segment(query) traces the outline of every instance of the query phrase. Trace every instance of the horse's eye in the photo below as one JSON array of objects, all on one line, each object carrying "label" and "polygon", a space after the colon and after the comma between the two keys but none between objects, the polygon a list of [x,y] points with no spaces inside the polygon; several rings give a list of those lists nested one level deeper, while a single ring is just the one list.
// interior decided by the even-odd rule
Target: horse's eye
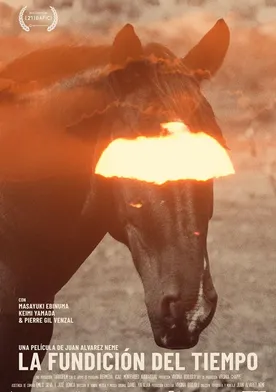
[{"label": "horse's eye", "polygon": [[130,205],[131,207],[139,209],[143,206],[141,202],[134,202],[130,203]]}]

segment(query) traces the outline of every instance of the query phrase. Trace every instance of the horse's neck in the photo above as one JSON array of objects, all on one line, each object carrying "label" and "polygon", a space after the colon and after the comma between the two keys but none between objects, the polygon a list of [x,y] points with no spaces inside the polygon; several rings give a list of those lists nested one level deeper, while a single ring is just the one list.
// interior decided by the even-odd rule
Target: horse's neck
[{"label": "horse's neck", "polygon": [[88,171],[92,163],[92,159],[94,151],[94,146],[93,141],[89,143],[85,143],[78,138],[67,133],[65,129],[54,124],[50,117],[37,118],[25,113],[23,107],[21,111],[17,109],[16,116],[11,113],[3,112],[1,117],[2,123],[2,132],[0,136],[0,180],[12,180],[21,181],[38,179],[61,175],[74,175]]}]

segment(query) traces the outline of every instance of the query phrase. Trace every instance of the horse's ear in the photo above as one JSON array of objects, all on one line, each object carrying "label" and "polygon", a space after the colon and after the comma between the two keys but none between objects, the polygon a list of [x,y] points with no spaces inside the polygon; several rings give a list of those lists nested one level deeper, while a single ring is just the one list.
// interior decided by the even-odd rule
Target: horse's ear
[{"label": "horse's ear", "polygon": [[203,78],[209,78],[213,76],[218,70],[221,66],[228,49],[230,40],[230,32],[228,27],[224,20],[220,19],[213,27],[201,40],[184,58],[183,61],[184,65],[199,75],[204,75]]},{"label": "horse's ear", "polygon": [[143,53],[142,45],[131,24],[126,24],[118,33],[115,38],[112,46],[111,55],[111,59],[110,57],[111,64],[116,65],[124,66],[128,60],[138,60],[142,57]]}]

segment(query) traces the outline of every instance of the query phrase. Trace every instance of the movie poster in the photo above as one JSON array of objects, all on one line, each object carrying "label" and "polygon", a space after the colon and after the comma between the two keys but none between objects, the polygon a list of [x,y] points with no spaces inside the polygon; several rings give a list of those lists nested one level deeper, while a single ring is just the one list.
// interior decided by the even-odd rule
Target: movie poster
[{"label": "movie poster", "polygon": [[24,0],[8,0],[0,2],[0,245],[0,392],[111,392],[206,392],[273,392],[276,387],[276,321],[275,317],[276,245],[276,0]]}]

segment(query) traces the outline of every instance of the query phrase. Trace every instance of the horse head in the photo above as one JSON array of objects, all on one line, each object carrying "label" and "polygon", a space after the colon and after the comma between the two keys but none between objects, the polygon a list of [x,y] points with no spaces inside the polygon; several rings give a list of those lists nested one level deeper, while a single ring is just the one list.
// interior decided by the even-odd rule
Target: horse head
[{"label": "horse head", "polygon": [[[206,245],[209,221],[213,211],[213,181],[211,177],[203,181],[192,178],[155,182],[129,176],[121,176],[116,174],[101,178],[111,197],[109,227],[110,234],[128,247],[144,287],[146,305],[156,343],[161,347],[173,349],[189,348],[195,346],[203,329],[208,326],[214,315],[218,297],[212,281]],[[194,136],[201,131],[215,139],[221,147],[225,149],[225,142],[210,105],[201,92],[200,87],[201,80],[210,77],[219,69],[227,50],[229,42],[229,30],[224,21],[220,20],[208,34],[182,59],[178,59],[170,51],[158,44],[152,44],[143,48],[132,26],[128,24],[120,31],[115,39],[111,54],[112,69],[101,81],[110,95],[115,98],[102,116],[102,125],[108,132],[109,142],[123,140],[129,143],[128,161],[124,160],[123,169],[131,166],[134,159],[139,166],[152,165],[145,157],[142,149],[139,157],[132,155],[131,145],[139,138],[159,138],[167,132],[164,125],[173,122],[184,124]],[[173,158],[169,151],[165,151],[163,158],[166,167]],[[160,170],[165,170],[161,164],[155,162],[155,150],[152,148],[152,164],[161,165]],[[206,160],[213,160],[206,150]]]}]

